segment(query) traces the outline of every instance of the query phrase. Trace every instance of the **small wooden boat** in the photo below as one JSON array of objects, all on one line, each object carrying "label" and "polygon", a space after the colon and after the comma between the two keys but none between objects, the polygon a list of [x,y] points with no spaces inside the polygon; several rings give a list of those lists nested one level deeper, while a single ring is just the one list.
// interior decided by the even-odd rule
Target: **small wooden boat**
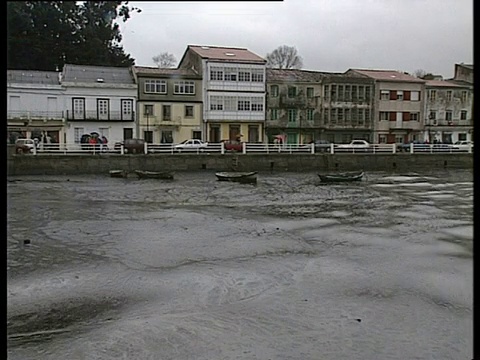
[{"label": "small wooden boat", "polygon": [[363,177],[365,172],[361,171],[359,172],[348,172],[338,173],[322,174],[318,174],[319,177],[322,182],[343,182],[360,181]]},{"label": "small wooden boat", "polygon": [[256,183],[257,181],[257,172],[217,172],[215,175],[219,181],[227,181],[245,183]]},{"label": "small wooden boat", "polygon": [[110,170],[109,172],[111,177],[122,178],[126,178],[128,175],[128,171],[124,170]]},{"label": "small wooden boat", "polygon": [[134,172],[137,174],[138,178],[143,179],[141,178],[161,179],[171,180],[175,177],[174,176],[173,172],[166,171],[160,172],[151,171],[135,170]]}]

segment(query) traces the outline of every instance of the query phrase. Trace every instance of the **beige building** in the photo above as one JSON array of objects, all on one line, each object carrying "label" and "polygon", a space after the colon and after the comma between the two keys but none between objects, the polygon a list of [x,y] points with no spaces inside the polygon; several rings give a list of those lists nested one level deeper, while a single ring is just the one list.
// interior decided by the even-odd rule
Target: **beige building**
[{"label": "beige building", "polygon": [[375,70],[349,69],[346,73],[353,74],[359,74],[373,79],[375,83],[374,90],[373,139],[373,143],[404,143],[414,140],[422,140],[424,133],[424,111],[425,81],[402,72],[389,70]]},{"label": "beige building", "polygon": [[193,69],[171,69],[152,67],[133,66],[133,71],[138,87],[137,112],[138,116],[137,127],[139,136],[150,143],[178,143],[191,138],[203,139],[202,126],[202,77]]},{"label": "beige building", "polygon": [[240,138],[244,141],[252,143],[263,142],[265,115],[265,98],[266,60],[244,48],[189,45],[180,61],[178,68],[187,71],[193,71],[201,75],[203,79],[202,85],[203,111],[202,115],[203,123],[202,139],[211,142],[219,142],[223,140]]}]

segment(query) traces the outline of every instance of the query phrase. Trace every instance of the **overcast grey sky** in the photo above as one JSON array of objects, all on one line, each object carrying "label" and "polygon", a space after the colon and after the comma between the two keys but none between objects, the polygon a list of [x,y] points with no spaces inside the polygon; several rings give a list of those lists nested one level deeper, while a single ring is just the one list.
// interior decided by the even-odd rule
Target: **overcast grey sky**
[{"label": "overcast grey sky", "polygon": [[148,2],[132,1],[128,3],[142,9],[142,13],[134,13],[127,22],[121,24],[122,44],[126,52],[132,56],[140,66],[154,66],[153,57],[163,52],[172,53],[179,62],[188,45],[199,45],[244,47],[262,57],[282,45],[294,46],[304,61],[303,69],[323,71],[342,72],[352,68],[398,70],[413,73],[419,69],[449,78],[453,77],[455,62],[473,64],[473,0],[285,0],[281,1],[232,1]]}]

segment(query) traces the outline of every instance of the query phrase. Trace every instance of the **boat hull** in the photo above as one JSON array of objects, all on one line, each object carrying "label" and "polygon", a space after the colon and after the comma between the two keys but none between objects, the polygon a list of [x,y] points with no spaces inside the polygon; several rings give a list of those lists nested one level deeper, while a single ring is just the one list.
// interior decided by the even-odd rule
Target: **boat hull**
[{"label": "boat hull", "polygon": [[226,181],[244,183],[256,183],[257,181],[257,172],[249,172],[245,173],[237,172],[220,172],[215,174],[219,182],[220,181]]},{"label": "boat hull", "polygon": [[135,174],[141,179],[147,178],[152,179],[160,179],[171,180],[174,178],[174,174],[171,172],[154,172],[150,171],[134,170]]},{"label": "boat hull", "polygon": [[111,177],[120,178],[126,178],[128,175],[128,171],[124,170],[112,170],[109,172]]},{"label": "boat hull", "polygon": [[340,173],[322,174],[318,174],[319,177],[322,182],[346,182],[361,181],[364,175],[364,172],[351,172],[347,173]]}]

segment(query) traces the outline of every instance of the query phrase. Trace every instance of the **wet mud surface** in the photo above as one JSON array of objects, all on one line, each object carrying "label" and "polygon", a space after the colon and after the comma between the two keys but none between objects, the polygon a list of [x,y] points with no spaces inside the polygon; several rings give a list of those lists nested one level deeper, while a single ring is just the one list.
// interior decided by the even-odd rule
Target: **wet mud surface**
[{"label": "wet mud surface", "polygon": [[321,184],[316,173],[259,173],[257,185],[217,182],[213,172],[178,173],[173,181],[157,180],[117,179],[106,176],[28,176],[7,178],[7,359],[401,359],[471,359],[473,355],[473,170],[442,170],[425,173],[368,173],[360,183]]}]

